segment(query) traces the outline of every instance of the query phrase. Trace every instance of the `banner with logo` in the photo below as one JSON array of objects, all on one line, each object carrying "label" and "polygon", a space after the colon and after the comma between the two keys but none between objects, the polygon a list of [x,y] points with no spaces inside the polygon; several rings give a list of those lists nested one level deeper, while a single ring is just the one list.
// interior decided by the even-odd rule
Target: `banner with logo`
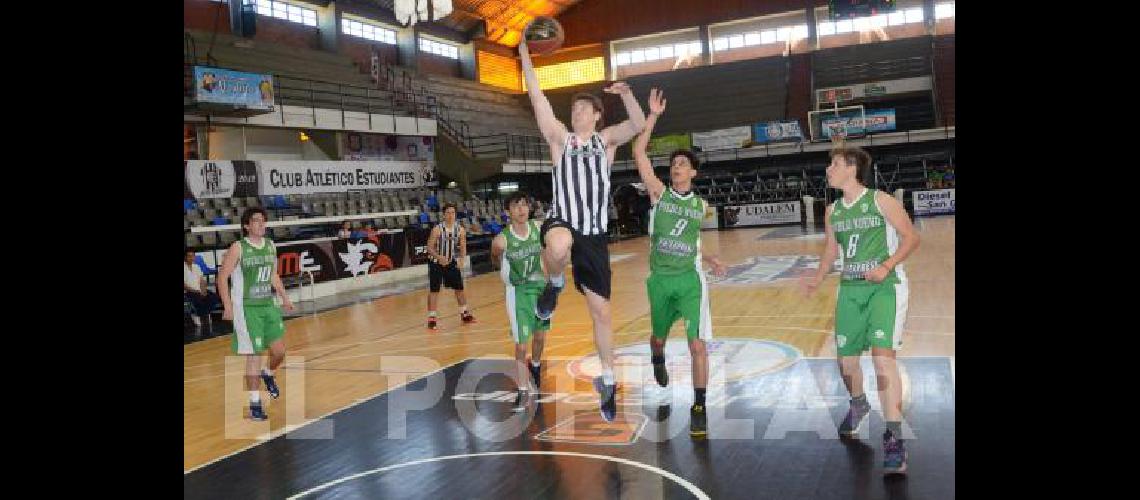
[{"label": "banner with logo", "polygon": [[243,106],[248,108],[270,110],[274,109],[273,81],[271,75],[241,72],[218,68],[202,66],[194,66],[193,73],[195,90],[194,95],[197,102],[202,103],[225,104]]},{"label": "banner with logo", "polygon": [[[278,274],[282,277],[296,277],[307,271],[312,273],[314,282],[318,283],[396,269],[410,265],[407,258],[408,252],[405,233],[382,233],[373,237],[300,243],[281,242],[277,243],[278,265]],[[307,275],[303,283],[308,284]]]},{"label": "banner with logo", "polygon": [[818,89],[816,91],[816,98],[818,103],[832,103],[892,94],[900,94],[928,90],[932,90],[932,81],[930,76],[915,77],[886,81],[863,83]]},{"label": "banner with logo", "polygon": [[669,154],[679,149],[692,149],[692,143],[690,134],[673,134],[671,135],[664,135],[651,138],[648,148],[648,155]]},{"label": "banner with logo", "polygon": [[748,126],[740,126],[704,132],[695,132],[691,134],[691,144],[695,150],[704,151],[709,151],[744,148],[751,144],[752,136],[752,129]]},{"label": "banner with logo", "polygon": [[802,221],[801,201],[795,201],[746,205],[738,206],[724,206],[724,227],[738,227],[798,223]]},{"label": "banner with logo", "polygon": [[337,271],[337,278],[346,278],[385,271],[404,267],[407,250],[405,236],[402,232],[382,234],[373,237],[353,239],[343,239],[331,241],[332,250],[336,257]]},{"label": "banner with logo", "polygon": [[857,135],[896,130],[896,124],[895,109],[888,109],[868,110],[864,112],[866,119],[865,125],[861,116],[828,116],[821,119],[821,127],[824,137],[829,139],[834,132],[845,129],[847,135]]},{"label": "banner with logo", "polygon": [[410,265],[417,265],[429,263],[429,256],[427,252],[427,243],[430,232],[430,228],[414,228],[410,227],[403,230],[407,241],[409,261]]},{"label": "banner with logo", "polygon": [[913,210],[915,215],[950,214],[955,213],[955,189],[940,189],[934,190],[916,191],[912,192],[913,200]]},{"label": "banner with logo", "polygon": [[424,187],[427,177],[434,177],[434,171],[424,162],[418,161],[264,161],[256,162],[261,195],[280,195],[345,192],[350,190],[391,189]]},{"label": "banner with logo", "polygon": [[706,203],[705,213],[700,226],[701,229],[717,229],[719,221],[717,209],[715,206]]},{"label": "banner with logo", "polygon": [[256,162],[239,160],[232,161],[196,160],[187,160],[184,166],[185,192],[195,199],[258,196],[258,182]]},{"label": "banner with logo", "polygon": [[[331,241],[322,241],[309,243],[294,243],[286,242],[276,243],[278,260],[278,275],[283,278],[301,276],[305,271],[312,273],[313,280],[317,283],[338,279],[336,262],[332,253]],[[309,284],[306,276],[305,285]]]},{"label": "banner with logo", "polygon": [[791,121],[775,121],[756,123],[753,128],[755,143],[763,143],[785,141],[803,141],[803,136],[800,125],[798,121],[793,120]]}]

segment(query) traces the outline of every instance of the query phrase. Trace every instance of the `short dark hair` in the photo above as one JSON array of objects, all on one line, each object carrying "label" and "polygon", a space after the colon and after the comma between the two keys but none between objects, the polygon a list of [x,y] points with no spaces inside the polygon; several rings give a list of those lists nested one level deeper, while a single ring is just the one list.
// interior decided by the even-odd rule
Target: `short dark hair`
[{"label": "short dark hair", "polygon": [[[595,111],[600,113],[604,119],[604,106],[601,98],[593,94],[585,92],[579,92],[572,95],[571,105],[581,100],[587,101],[591,104]],[[601,126],[603,119],[599,119],[598,124],[599,128]]]},{"label": "short dark hair", "polygon": [[670,165],[677,156],[685,156],[689,161],[693,169],[695,170],[699,169],[699,161],[695,154],[691,151],[687,149],[679,149],[670,154]]},{"label": "short dark hair", "polygon": [[841,145],[832,149],[830,153],[830,158],[834,158],[837,156],[842,156],[848,165],[853,164],[857,167],[856,173],[857,179],[864,187],[873,184],[872,171],[871,167],[872,163],[871,157],[864,149],[854,146],[849,146]]},{"label": "short dark hair", "polygon": [[441,208],[441,213],[445,213],[448,208],[455,209],[458,213],[456,204],[452,202],[446,202]]},{"label": "short dark hair", "polygon": [[247,234],[245,226],[249,224],[253,215],[259,213],[268,221],[269,217],[267,211],[261,207],[250,207],[243,212],[240,219],[241,223],[241,231],[243,236]]},{"label": "short dark hair", "polygon": [[519,201],[525,201],[529,206],[530,200],[528,195],[522,191],[514,191],[507,196],[504,203],[505,208],[509,209],[515,203]]}]

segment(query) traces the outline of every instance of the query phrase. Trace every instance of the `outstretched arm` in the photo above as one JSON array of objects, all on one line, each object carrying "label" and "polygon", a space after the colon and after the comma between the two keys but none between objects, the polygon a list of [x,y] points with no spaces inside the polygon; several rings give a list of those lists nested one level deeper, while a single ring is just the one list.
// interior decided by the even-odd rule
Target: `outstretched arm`
[{"label": "outstretched arm", "polygon": [[660,198],[665,188],[664,184],[655,174],[650,160],[647,154],[647,148],[650,136],[658,117],[664,111],[666,104],[663,93],[656,88],[650,90],[649,103],[650,113],[643,131],[633,143],[633,152],[638,171],[642,181],[645,185],[652,203],[656,204]]},{"label": "outstretched arm", "polygon": [[523,74],[526,82],[527,90],[537,121],[540,131],[552,149],[559,148],[564,143],[567,133],[567,128],[556,118],[549,101],[541,90],[531,59],[526,40],[522,39],[518,46]]},{"label": "outstretched arm", "polygon": [[624,82],[615,82],[603,90],[608,93],[620,94],[629,119],[604,129],[601,133],[602,137],[606,142],[608,149],[616,148],[628,142],[645,128],[646,120],[645,115],[633,94],[629,85]]}]

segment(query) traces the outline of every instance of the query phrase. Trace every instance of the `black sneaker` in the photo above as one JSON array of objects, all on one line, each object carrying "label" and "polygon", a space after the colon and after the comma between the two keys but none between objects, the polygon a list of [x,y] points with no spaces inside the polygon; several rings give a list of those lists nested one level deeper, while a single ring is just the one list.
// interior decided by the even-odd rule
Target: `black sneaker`
[{"label": "black sneaker", "polygon": [[532,378],[536,393],[540,391],[541,367],[541,362],[537,367],[528,361],[527,366]]},{"label": "black sneaker", "polygon": [[616,416],[616,384],[604,384],[602,376],[596,376],[593,381],[595,390],[598,392],[600,401],[600,412],[602,417],[608,422],[612,422]]},{"label": "black sneaker", "polygon": [[429,317],[427,324],[427,328],[431,330],[436,330],[438,329],[436,317]]},{"label": "black sneaker", "polygon": [[275,378],[267,373],[263,370],[260,375],[261,378],[265,385],[267,391],[271,397],[275,399],[279,398],[280,394],[279,389],[275,382]]},{"label": "black sneaker", "polygon": [[906,461],[907,455],[903,440],[894,436],[889,430],[884,432],[883,439],[884,461],[883,460],[884,474],[905,474],[907,468]]},{"label": "black sneaker", "polygon": [[655,379],[659,386],[664,387],[668,386],[669,378],[668,373],[664,362],[660,363],[653,363],[653,371]]},{"label": "black sneaker", "polygon": [[694,404],[691,408],[690,413],[691,417],[690,430],[690,435],[694,437],[703,437],[707,435],[707,416],[705,410],[705,406]]},{"label": "black sneaker", "polygon": [[838,430],[840,437],[853,438],[857,436],[861,425],[866,421],[871,409],[868,402],[863,404],[851,404],[847,413]]},{"label": "black sneaker", "polygon": [[267,415],[264,412],[261,403],[250,403],[250,417],[252,420],[263,421],[268,419]]},{"label": "black sneaker", "polygon": [[555,287],[548,281],[543,291],[537,301],[535,313],[538,318],[543,321],[550,320],[557,304],[557,299],[562,290],[562,287]]},{"label": "black sneaker", "polygon": [[464,324],[468,324],[476,322],[476,320],[472,314],[468,311],[466,311],[461,315],[462,321]]}]

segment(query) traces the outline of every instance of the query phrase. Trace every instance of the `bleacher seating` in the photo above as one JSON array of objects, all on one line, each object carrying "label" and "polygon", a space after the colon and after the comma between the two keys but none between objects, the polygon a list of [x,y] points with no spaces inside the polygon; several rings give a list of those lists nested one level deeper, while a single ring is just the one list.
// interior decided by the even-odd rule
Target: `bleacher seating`
[{"label": "bleacher seating", "polygon": [[[204,207],[186,209],[184,216],[185,244],[192,248],[210,248],[227,246],[241,237],[239,229],[212,233],[189,233],[190,227],[240,223],[240,216],[245,207],[260,206],[266,209],[270,220],[302,220],[306,218],[417,210],[426,215],[426,224],[420,216],[389,216],[352,221],[352,227],[357,230],[370,221],[377,229],[394,229],[412,226],[429,227],[442,220],[442,211],[429,209],[425,200],[432,194],[438,199],[440,208],[447,203],[455,203],[459,209],[461,222],[476,236],[484,235],[483,222],[493,219],[500,224],[506,223],[502,218],[503,208],[501,200],[461,199],[461,194],[452,190],[434,190],[423,188],[417,189],[339,193],[321,193],[309,195],[292,195],[284,197],[205,199],[196,204],[186,203],[185,207]],[[339,228],[339,224],[321,223],[319,228],[300,226],[270,227],[269,234],[275,241],[284,241],[313,237],[314,232],[331,236]],[[229,206],[235,208],[204,208]]]}]

